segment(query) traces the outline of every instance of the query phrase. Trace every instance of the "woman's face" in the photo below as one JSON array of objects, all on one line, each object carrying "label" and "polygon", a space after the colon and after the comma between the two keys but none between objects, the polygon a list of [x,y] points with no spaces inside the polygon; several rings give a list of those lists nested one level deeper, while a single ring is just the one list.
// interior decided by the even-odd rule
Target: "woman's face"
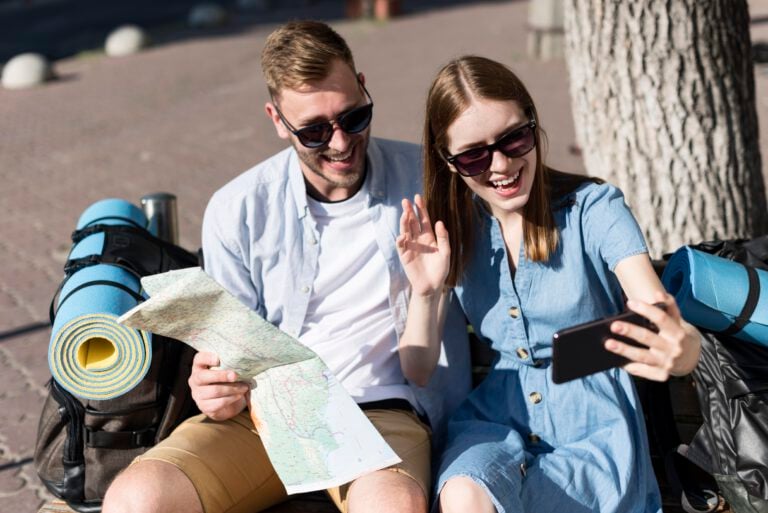
[{"label": "woman's face", "polygon": [[[487,203],[494,217],[501,218],[506,217],[510,214],[521,213],[520,209],[528,202],[534,179],[537,161],[535,148],[520,157],[509,157],[497,149],[492,152],[490,167],[486,171],[472,177],[460,176],[469,188]],[[468,108],[452,123],[447,131],[449,155],[456,155],[469,150],[495,143],[503,136],[518,128],[523,127],[531,121],[515,101],[501,101],[473,98]],[[452,171],[456,171],[454,167],[450,166]]]}]

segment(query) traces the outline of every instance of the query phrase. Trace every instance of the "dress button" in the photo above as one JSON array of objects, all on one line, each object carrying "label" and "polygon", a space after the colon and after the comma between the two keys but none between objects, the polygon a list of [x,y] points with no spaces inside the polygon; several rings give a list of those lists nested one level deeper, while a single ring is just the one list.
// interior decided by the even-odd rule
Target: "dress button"
[{"label": "dress button", "polygon": [[511,307],[508,311],[509,315],[513,318],[517,318],[519,315],[519,308],[515,307]]},{"label": "dress button", "polygon": [[527,350],[521,347],[517,348],[516,352],[519,358],[523,360],[528,358],[529,354]]},{"label": "dress button", "polygon": [[528,436],[529,441],[534,444],[535,444],[539,443],[541,439],[540,438],[537,434],[533,433],[530,433]]},{"label": "dress button", "polygon": [[308,293],[309,291],[310,290],[308,286],[304,286],[301,288],[301,292],[304,293]]},{"label": "dress button", "polygon": [[529,396],[530,401],[534,404],[537,404],[541,402],[543,398],[541,394],[538,392],[532,392]]}]

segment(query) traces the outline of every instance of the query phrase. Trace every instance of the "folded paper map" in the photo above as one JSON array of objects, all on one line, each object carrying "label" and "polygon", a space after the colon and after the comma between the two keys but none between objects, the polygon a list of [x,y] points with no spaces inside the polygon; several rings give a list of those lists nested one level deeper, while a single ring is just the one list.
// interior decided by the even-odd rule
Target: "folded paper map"
[{"label": "folded paper map", "polygon": [[217,353],[222,368],[235,370],[240,379],[251,384],[250,408],[267,453],[288,494],[325,489],[346,483],[366,473],[398,463],[399,459],[321,359],[311,350],[261,317],[234,297],[198,267],[145,277],[140,281],[151,298],[121,316],[118,321],[123,324],[180,340],[199,350]]}]

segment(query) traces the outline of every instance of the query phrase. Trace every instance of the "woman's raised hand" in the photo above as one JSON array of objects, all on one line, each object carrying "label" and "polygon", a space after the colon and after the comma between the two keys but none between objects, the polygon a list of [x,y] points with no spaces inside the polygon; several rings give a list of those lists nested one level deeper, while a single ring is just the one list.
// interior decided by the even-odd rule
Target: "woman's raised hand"
[{"label": "woman's raised hand", "polygon": [[[442,221],[437,221],[434,226],[434,230],[422,197],[416,194],[413,203],[407,199],[402,200],[403,213],[400,220],[400,233],[396,242],[399,256],[412,288],[412,295],[429,296],[442,292],[443,286],[448,275],[450,264],[450,247],[448,233]],[[414,204],[418,211],[418,215],[414,211]]]}]

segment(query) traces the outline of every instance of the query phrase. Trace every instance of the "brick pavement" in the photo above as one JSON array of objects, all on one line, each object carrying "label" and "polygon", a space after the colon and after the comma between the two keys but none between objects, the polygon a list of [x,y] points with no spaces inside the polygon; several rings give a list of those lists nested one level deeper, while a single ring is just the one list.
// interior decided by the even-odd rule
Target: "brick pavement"
[{"label": "brick pavement", "polygon": [[[266,90],[260,75],[259,54],[264,38],[280,17],[296,17],[297,10],[271,12],[268,23],[236,25],[207,38],[206,33],[174,40],[165,33],[165,43],[134,56],[112,59],[97,53],[55,62],[59,80],[30,91],[0,91],[0,274],[0,333],[45,320],[50,299],[62,276],[61,268],[69,247],[68,238],[81,211],[93,202],[106,197],[121,197],[138,203],[140,195],[163,190],[178,195],[181,244],[192,250],[199,246],[199,230],[205,202],[213,191],[240,172],[284,147],[263,113]],[[566,150],[574,141],[564,61],[537,62],[525,56],[526,1],[456,3],[439,9],[436,2],[412,1],[412,12],[387,23],[333,19],[331,24],[348,40],[375,101],[374,135],[419,142],[423,103],[429,81],[442,63],[454,56],[471,52],[495,58],[514,67],[532,90],[550,139],[550,163],[562,169],[583,171],[581,161]],[[50,330],[41,330],[0,340],[0,511],[31,513],[48,497],[29,464],[48,371],[46,353]],[[306,15],[327,17],[341,12],[337,2],[313,2]],[[768,77],[764,71],[756,72],[758,91],[765,91]],[[759,96],[761,122],[768,118],[768,103]],[[753,3],[768,13],[768,0]]]}]

